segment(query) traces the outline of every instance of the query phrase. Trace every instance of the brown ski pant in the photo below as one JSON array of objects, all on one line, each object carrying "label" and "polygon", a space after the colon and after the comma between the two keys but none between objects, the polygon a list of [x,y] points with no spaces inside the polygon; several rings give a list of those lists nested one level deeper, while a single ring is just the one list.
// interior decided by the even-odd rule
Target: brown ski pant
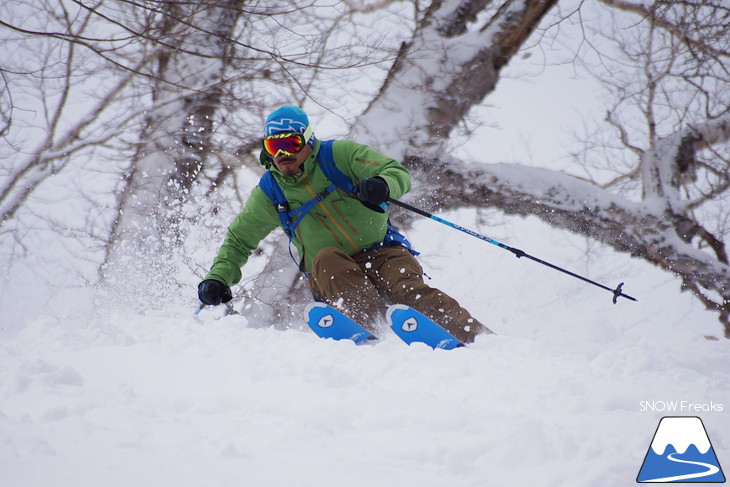
[{"label": "brown ski pant", "polygon": [[331,247],[323,249],[315,257],[309,283],[314,295],[335,307],[373,333],[377,333],[376,322],[383,319],[387,304],[405,304],[417,310],[441,325],[455,337],[465,343],[472,343],[477,334],[492,332],[474,318],[453,299],[438,289],[432,288],[423,282],[423,271],[415,257],[402,246],[386,246],[373,250],[363,251],[353,256],[349,256],[341,250]]}]

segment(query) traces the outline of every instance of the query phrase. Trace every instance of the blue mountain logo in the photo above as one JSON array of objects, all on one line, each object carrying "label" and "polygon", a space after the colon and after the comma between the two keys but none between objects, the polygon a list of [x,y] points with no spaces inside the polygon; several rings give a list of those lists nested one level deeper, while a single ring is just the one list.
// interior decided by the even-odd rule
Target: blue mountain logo
[{"label": "blue mountain logo", "polygon": [[724,483],[726,480],[701,419],[697,417],[664,417],[660,421],[636,480],[641,483],[697,482],[705,483]]}]

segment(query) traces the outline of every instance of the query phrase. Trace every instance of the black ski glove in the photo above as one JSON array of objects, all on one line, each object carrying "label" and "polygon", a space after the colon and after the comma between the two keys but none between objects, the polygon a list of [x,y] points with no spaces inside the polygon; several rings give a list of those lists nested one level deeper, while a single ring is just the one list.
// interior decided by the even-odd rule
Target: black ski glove
[{"label": "black ski glove", "polygon": [[231,289],[223,283],[217,280],[212,279],[208,279],[201,282],[198,287],[198,295],[201,302],[206,305],[213,305],[213,306],[228,302],[232,299]]},{"label": "black ski glove", "polygon": [[383,213],[385,211],[380,205],[388,200],[389,194],[389,187],[383,178],[377,176],[372,178],[365,178],[359,182],[357,190],[357,197],[364,205],[373,210]]}]

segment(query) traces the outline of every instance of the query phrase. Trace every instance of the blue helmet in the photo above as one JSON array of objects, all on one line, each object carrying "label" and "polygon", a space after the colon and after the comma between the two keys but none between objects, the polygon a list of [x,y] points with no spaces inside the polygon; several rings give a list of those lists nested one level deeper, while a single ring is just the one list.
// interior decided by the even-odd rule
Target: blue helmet
[{"label": "blue helmet", "polygon": [[297,107],[289,105],[284,105],[271,113],[267,118],[265,125],[265,136],[268,136],[279,133],[299,133],[304,134],[305,141],[311,145],[314,139],[313,131],[309,123],[308,117],[304,111]]}]

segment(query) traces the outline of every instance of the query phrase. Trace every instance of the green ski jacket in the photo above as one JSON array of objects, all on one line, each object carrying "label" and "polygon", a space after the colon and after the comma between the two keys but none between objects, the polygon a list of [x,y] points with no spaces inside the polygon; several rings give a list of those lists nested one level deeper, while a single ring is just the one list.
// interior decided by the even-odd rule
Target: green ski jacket
[{"label": "green ski jacket", "polygon": [[[313,261],[318,252],[327,247],[336,247],[349,255],[353,255],[384,240],[387,228],[387,214],[374,211],[366,207],[355,197],[338,188],[316,205],[302,220],[296,230],[296,235],[293,240],[305,271],[311,271]],[[242,211],[229,226],[227,234],[210,271],[204,279],[215,279],[231,286],[240,281],[242,268],[261,240],[281,224],[275,206],[260,187],[256,186],[248,198]],[[386,181],[392,198],[400,198],[410,190],[410,174],[401,164],[365,145],[345,140],[338,140],[333,143],[333,155],[336,166],[356,184],[364,178],[379,176]],[[271,161],[262,154],[261,162],[274,176],[293,210],[306,203],[326,189],[331,183],[325,176],[317,162],[321,141],[316,140],[311,154],[296,175],[287,177],[277,170]]]}]

